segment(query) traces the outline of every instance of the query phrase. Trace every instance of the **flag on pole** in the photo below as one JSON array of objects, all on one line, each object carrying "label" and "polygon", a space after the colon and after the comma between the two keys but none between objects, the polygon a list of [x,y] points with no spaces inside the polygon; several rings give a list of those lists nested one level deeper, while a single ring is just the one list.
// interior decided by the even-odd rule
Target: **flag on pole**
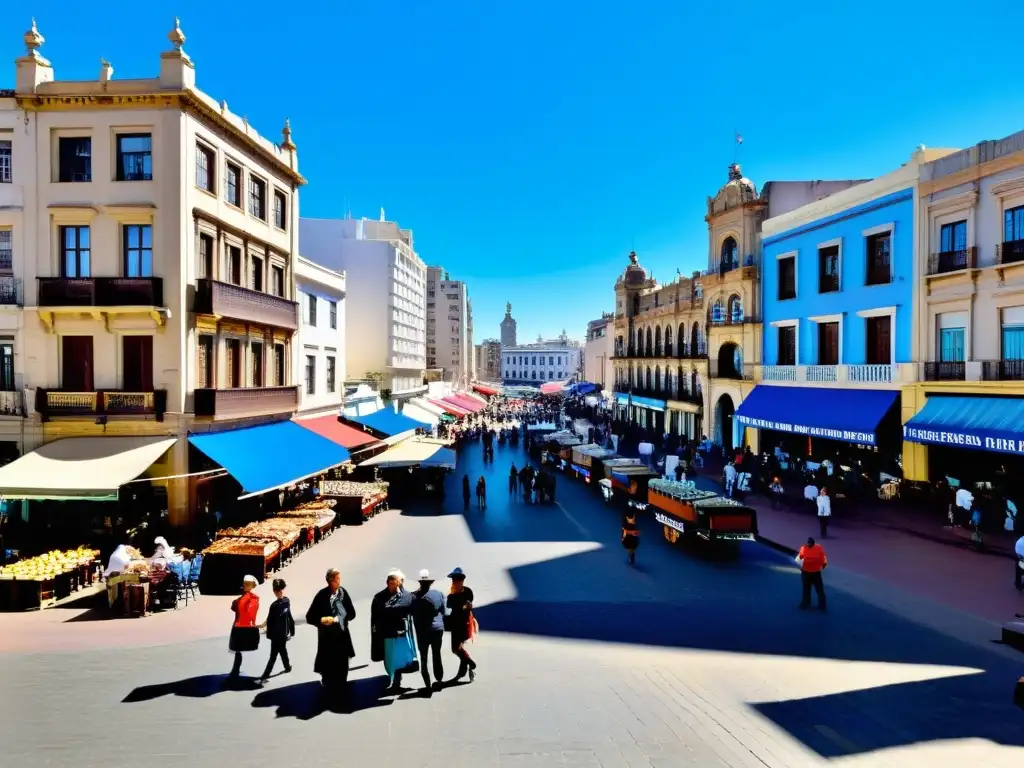
[{"label": "flag on pole", "polygon": [[735,140],[737,144],[742,144],[743,142],[743,138],[741,134],[737,133],[735,135]]}]

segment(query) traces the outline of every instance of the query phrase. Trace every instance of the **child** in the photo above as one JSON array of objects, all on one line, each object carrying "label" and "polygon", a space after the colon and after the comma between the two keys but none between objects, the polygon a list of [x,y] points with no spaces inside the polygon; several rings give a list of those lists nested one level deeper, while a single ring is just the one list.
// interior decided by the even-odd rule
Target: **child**
[{"label": "child", "polygon": [[295,623],[291,612],[289,598],[284,595],[286,584],[282,578],[275,578],[272,584],[273,591],[276,599],[270,606],[267,619],[262,625],[271,644],[270,656],[266,667],[261,677],[261,683],[268,680],[279,655],[284,665],[284,673],[292,672],[286,645],[287,641],[295,636]]}]

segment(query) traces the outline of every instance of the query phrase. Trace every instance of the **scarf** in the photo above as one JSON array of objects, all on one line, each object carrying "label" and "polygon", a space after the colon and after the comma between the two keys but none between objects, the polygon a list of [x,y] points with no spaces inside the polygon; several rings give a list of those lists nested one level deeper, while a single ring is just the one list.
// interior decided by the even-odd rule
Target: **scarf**
[{"label": "scarf", "polygon": [[331,613],[338,621],[338,625],[342,627],[346,626],[347,617],[347,613],[345,609],[343,599],[344,593],[344,589],[340,587],[337,591],[329,597],[329,602]]}]

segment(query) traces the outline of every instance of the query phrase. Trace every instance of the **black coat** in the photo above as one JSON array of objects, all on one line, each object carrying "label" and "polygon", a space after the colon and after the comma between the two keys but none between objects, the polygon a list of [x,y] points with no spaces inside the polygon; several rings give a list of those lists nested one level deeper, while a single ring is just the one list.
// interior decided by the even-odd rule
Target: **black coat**
[{"label": "black coat", "polygon": [[395,638],[405,634],[408,625],[406,620],[411,615],[415,601],[415,596],[402,588],[393,595],[386,588],[375,595],[371,603],[371,661],[384,661],[384,639]]},{"label": "black coat", "polygon": [[319,625],[322,618],[334,616],[330,603],[331,592],[329,587],[324,587],[315,596],[306,615],[307,624],[317,627],[318,635],[318,644],[314,672],[321,675],[328,675],[348,669],[348,660],[356,655],[349,630],[349,623],[357,616],[349,594],[342,587],[342,604],[346,613],[345,624]]},{"label": "black coat", "polygon": [[284,597],[279,600],[275,600],[270,606],[266,622],[267,628],[266,632],[268,640],[275,641],[285,641],[295,636],[295,623],[291,611],[289,597]]}]

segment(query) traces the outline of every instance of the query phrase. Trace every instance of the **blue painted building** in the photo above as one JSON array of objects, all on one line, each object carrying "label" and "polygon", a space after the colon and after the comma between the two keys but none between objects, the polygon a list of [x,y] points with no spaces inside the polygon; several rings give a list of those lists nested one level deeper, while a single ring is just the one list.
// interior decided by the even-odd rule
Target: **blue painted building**
[{"label": "blue painted building", "polygon": [[915,284],[915,220],[918,161],[916,157],[895,172],[833,194],[762,223],[762,276],[763,352],[757,386],[735,414],[739,423],[759,431],[761,443],[769,432],[773,443],[783,443],[817,459],[844,451],[843,447],[804,440],[817,437],[846,445],[881,447],[898,456],[901,444],[898,401],[901,384],[916,381]]}]

